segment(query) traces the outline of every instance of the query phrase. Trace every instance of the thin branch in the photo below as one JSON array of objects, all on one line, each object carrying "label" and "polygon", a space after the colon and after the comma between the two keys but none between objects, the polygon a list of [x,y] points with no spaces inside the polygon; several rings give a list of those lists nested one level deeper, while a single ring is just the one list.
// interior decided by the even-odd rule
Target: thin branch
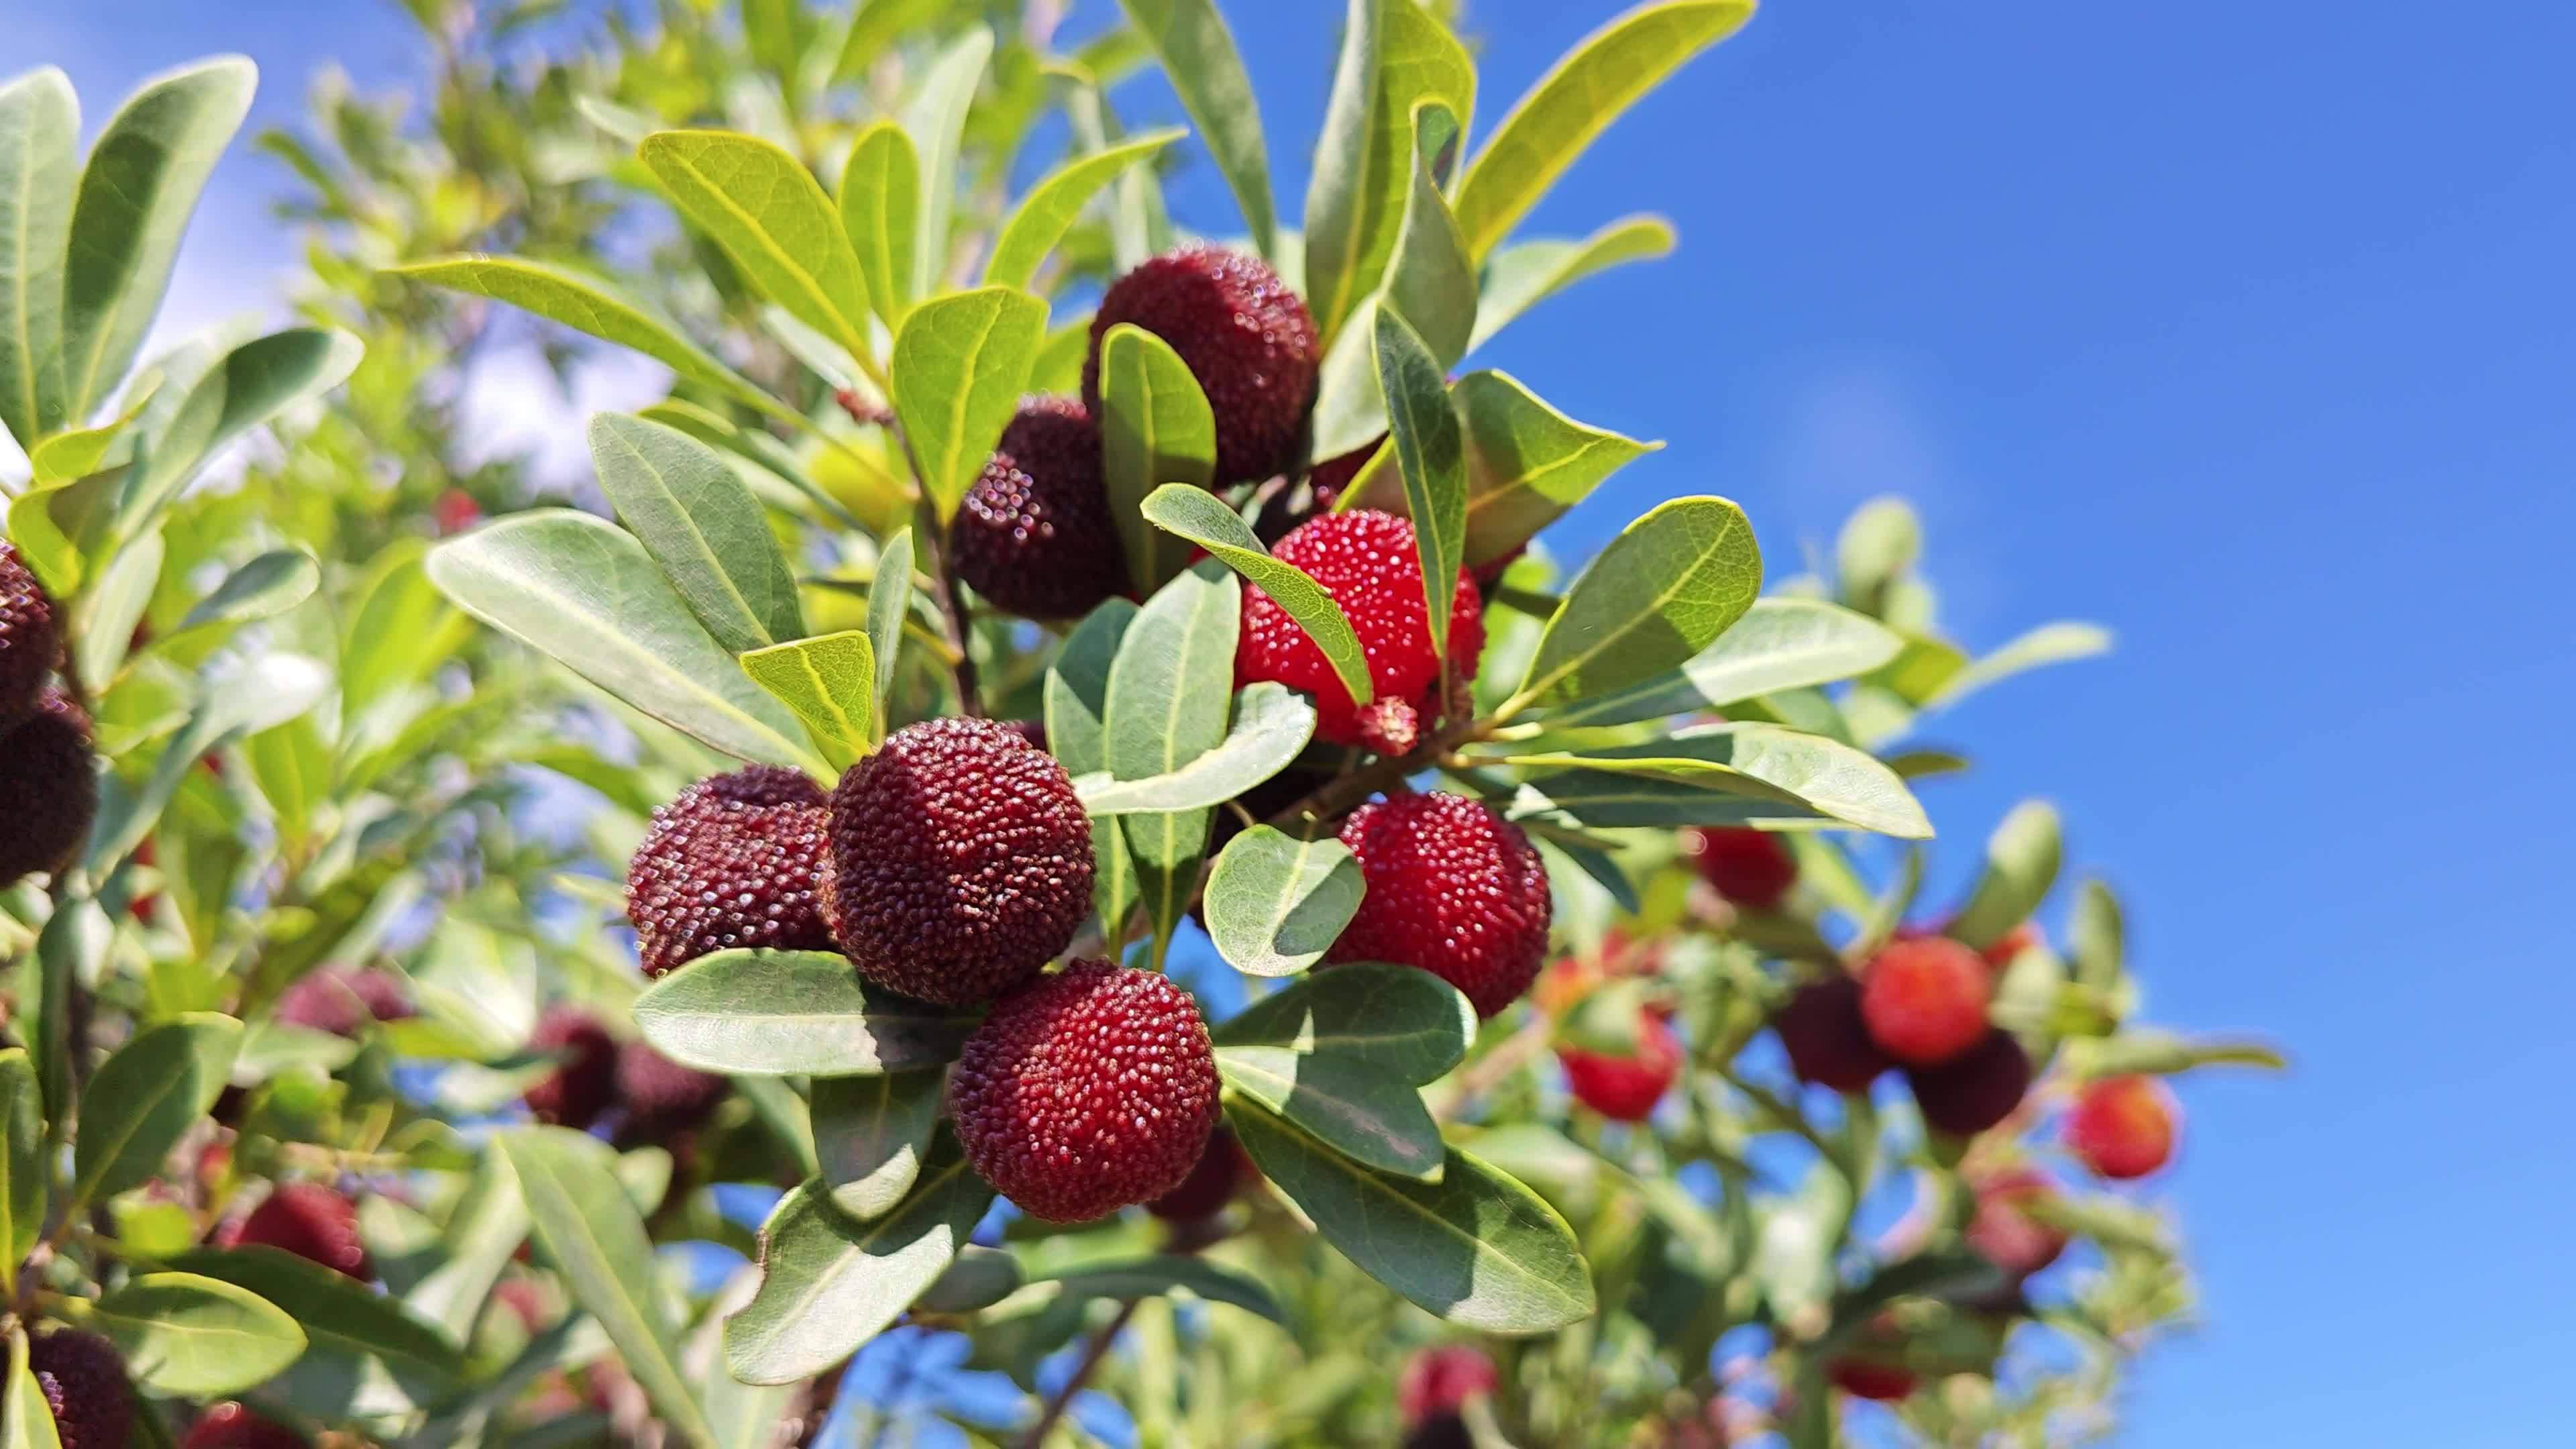
[{"label": "thin branch", "polygon": [[1130,1299],[1123,1302],[1116,1316],[1093,1336],[1069,1378],[1045,1403],[1038,1421],[1021,1441],[1021,1449],[1041,1449],[1048,1435],[1068,1410],[1072,1400],[1082,1389],[1137,1310],[1140,1300]]}]

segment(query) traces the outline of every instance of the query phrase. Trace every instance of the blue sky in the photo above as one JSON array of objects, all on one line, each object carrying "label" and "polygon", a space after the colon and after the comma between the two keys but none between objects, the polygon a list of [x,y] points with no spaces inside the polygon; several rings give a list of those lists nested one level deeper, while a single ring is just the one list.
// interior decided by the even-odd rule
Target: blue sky
[{"label": "blue sky", "polygon": [[[2562,1036],[2576,1012],[2564,948],[2545,936],[2576,848],[2576,769],[2562,743],[2576,688],[2564,553],[2576,531],[2576,142],[2562,74],[2576,19],[2564,6],[2253,5],[2178,12],[2056,3],[1801,5],[1781,2],[1613,130],[1532,221],[1571,234],[1633,209],[1664,210],[1683,234],[1677,259],[1612,275],[1517,325],[1489,355],[1578,418],[1669,441],[1568,521],[1562,545],[1587,549],[1658,497],[1718,491],[1747,506],[1780,575],[1863,497],[1895,489],[1920,502],[1953,628],[1986,647],[2050,617],[2091,617],[2120,631],[2118,657],[1999,688],[1936,726],[1980,756],[1977,773],[1929,791],[1956,870],[2012,799],[2046,793],[2068,813],[2075,857],[2125,890],[2154,1015],[2186,1027],[2260,1029],[2293,1051],[2292,1077],[2191,1079],[2185,1161],[2156,1190],[2181,1200],[2204,1275],[2206,1326],[2151,1356],[2127,1407],[2122,1444],[2527,1444],[2563,1437],[2563,1412],[2538,1390],[2576,1356],[2564,1203],[2576,1196]],[[1,69],[61,61],[97,118],[139,74],[218,47],[249,51],[266,69],[262,115],[284,120],[325,58],[377,80],[409,63],[393,5],[253,0],[0,0]],[[1336,5],[1235,3],[1292,215],[1324,96]],[[176,305],[193,319],[257,308],[282,255],[260,205],[279,175],[242,156],[191,243]],[[1616,7],[1592,0],[1481,0],[1486,124],[1562,49]],[[1235,223],[1204,172],[1177,192],[1186,219],[1217,232]],[[1143,82],[1119,100],[1156,119],[1169,102]]]}]

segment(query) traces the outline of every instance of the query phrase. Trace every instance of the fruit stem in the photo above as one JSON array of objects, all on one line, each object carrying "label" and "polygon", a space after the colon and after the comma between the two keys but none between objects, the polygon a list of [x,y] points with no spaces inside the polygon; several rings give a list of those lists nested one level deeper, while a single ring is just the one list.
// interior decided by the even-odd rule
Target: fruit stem
[{"label": "fruit stem", "polygon": [[1022,1449],[1041,1449],[1048,1435],[1064,1415],[1076,1394],[1084,1387],[1120,1332],[1124,1329],[1137,1310],[1140,1300],[1128,1299],[1122,1303],[1115,1317],[1093,1336],[1066,1382],[1046,1400],[1039,1419],[1021,1441]]},{"label": "fruit stem", "polygon": [[935,583],[948,638],[949,665],[960,699],[960,712],[969,717],[982,717],[978,677],[971,646],[971,618],[967,602],[947,558],[946,538],[913,448],[899,426],[888,430],[899,442],[916,480],[916,554],[929,562],[928,572]]}]

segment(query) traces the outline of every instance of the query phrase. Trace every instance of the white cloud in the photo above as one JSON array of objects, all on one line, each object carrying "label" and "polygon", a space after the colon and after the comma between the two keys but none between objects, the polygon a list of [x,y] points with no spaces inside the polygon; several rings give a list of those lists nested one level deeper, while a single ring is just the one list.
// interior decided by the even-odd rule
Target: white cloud
[{"label": "white cloud", "polygon": [[601,411],[630,411],[665,397],[673,379],[669,368],[623,349],[605,349],[587,357],[573,370],[569,395],[534,344],[525,344],[479,357],[468,375],[460,405],[469,433],[462,450],[467,464],[525,457],[537,482],[552,489],[570,491],[592,475],[584,438],[588,417]]}]

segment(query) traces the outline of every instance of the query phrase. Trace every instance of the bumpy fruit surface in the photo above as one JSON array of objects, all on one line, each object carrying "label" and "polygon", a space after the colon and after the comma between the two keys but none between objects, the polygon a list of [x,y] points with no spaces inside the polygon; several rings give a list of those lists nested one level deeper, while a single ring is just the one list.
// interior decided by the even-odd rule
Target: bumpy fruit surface
[{"label": "bumpy fruit surface", "polygon": [[358,1229],[356,1203],[345,1194],[319,1183],[294,1182],[278,1184],[250,1213],[227,1224],[216,1238],[221,1247],[266,1246],[276,1248],[366,1283],[374,1279],[371,1261]]},{"label": "bumpy fruit surface", "polygon": [[[1316,696],[1319,738],[1394,755],[1406,754],[1444,711],[1439,697],[1441,661],[1433,650],[1414,530],[1409,520],[1376,511],[1361,510],[1310,520],[1282,539],[1273,555],[1302,569],[1335,598],[1362,644],[1375,698],[1366,708],[1356,706],[1319,647],[1267,592],[1250,583],[1244,587],[1236,663],[1237,686],[1268,679]],[[1448,650],[1454,680],[1472,680],[1484,646],[1482,608],[1473,582],[1462,568],[1452,596]]]},{"label": "bumpy fruit surface", "polygon": [[97,789],[89,719],[59,689],[44,690],[32,714],[0,737],[0,822],[0,886],[37,872],[50,872],[62,867],[86,840],[96,815]]},{"label": "bumpy fruit surface", "polygon": [[1847,1093],[1864,1092],[1875,1079],[1894,1064],[1869,1033],[1862,1011],[1862,985],[1857,979],[1837,971],[1829,980],[1803,985],[1772,1015],[1771,1024],[1785,1048],[1793,1071],[1802,1081]]},{"label": "bumpy fruit surface", "polygon": [[1100,433],[1080,401],[1046,396],[1025,401],[950,523],[949,542],[953,567],[980,595],[1004,611],[1038,620],[1074,620],[1129,586],[1124,555],[1106,491]]},{"label": "bumpy fruit surface", "polygon": [[181,1449],[306,1449],[307,1440],[293,1430],[259,1415],[239,1402],[223,1402],[205,1409],[191,1425],[181,1441]]},{"label": "bumpy fruit surface", "polygon": [[51,600],[12,545],[0,540],[0,733],[4,733],[35,711],[45,679],[60,649],[59,623]]},{"label": "bumpy fruit surface", "polygon": [[1938,1066],[1908,1068],[1908,1078],[1923,1118],[1934,1129],[1956,1137],[1970,1137],[2000,1123],[2018,1107],[2032,1082],[2032,1066],[2023,1048],[2009,1032],[1992,1029],[1975,1048]]},{"label": "bumpy fruit surface", "polygon": [[1798,878],[1796,859],[1786,842],[1776,833],[1746,828],[1703,828],[1690,832],[1691,855],[1703,878],[1731,904],[1758,911],[1774,911]]},{"label": "bumpy fruit surface", "polygon": [[525,1095],[525,1103],[537,1121],[586,1131],[616,1101],[618,1045],[601,1023],[587,1012],[568,1005],[549,1008],[530,1037],[530,1050],[558,1058],[557,1069],[531,1087]]},{"label": "bumpy fruit surface", "polygon": [[1465,1345],[1449,1345],[1417,1351],[1406,1363],[1397,1382],[1398,1413],[1406,1423],[1417,1423],[1434,1415],[1455,1413],[1474,1397],[1491,1395],[1499,1388],[1499,1371],[1483,1351]]},{"label": "bumpy fruit surface", "polygon": [[869,980],[910,997],[949,1006],[984,1002],[1030,977],[1066,946],[1092,907],[1093,857],[1089,824],[1065,768],[1005,724],[957,717],[908,725],[844,775],[830,802],[831,861],[825,873],[825,911],[840,947]]},{"label": "bumpy fruit surface", "polygon": [[642,970],[655,978],[701,956],[731,949],[831,950],[834,944],[819,907],[820,880],[828,857],[826,794],[801,771],[773,766],[754,766],[696,782],[654,813],[650,827],[629,864],[627,889],[628,917],[637,929]]},{"label": "bumpy fruit surface", "polygon": [[1972,1048],[1985,1036],[1993,981],[1989,969],[1974,951],[1946,937],[1924,936],[1890,941],[1863,968],[1862,1012],[1873,1040],[1895,1059],[1913,1066],[1936,1066]]},{"label": "bumpy fruit surface", "polygon": [[1635,1053],[1627,1057],[1562,1046],[1557,1051],[1574,1098],[1611,1121],[1644,1122],[1680,1073],[1683,1060],[1682,1043],[1670,1027],[1651,1010],[1640,1011]]},{"label": "bumpy fruit surface", "polygon": [[2046,1269],[2062,1254],[2070,1239],[2065,1231],[2041,1220],[2029,1211],[2030,1205],[2046,1202],[2058,1195],[2057,1183],[2036,1169],[2021,1167],[1988,1174],[1970,1181],[1976,1207],[1964,1235],[1968,1244],[2004,1272],[2018,1279]]},{"label": "bumpy fruit surface", "polygon": [[1101,412],[1100,352],[1108,330],[1121,323],[1135,324],[1168,344],[1190,370],[1211,405],[1217,432],[1215,485],[1266,479],[1287,469],[1294,461],[1316,392],[1321,355],[1318,331],[1301,297],[1258,257],[1201,244],[1144,261],[1107,289],[1093,321],[1082,383],[1083,401],[1095,417]]},{"label": "bumpy fruit surface", "polygon": [[106,1338],[78,1330],[55,1330],[34,1335],[29,1344],[28,1366],[51,1411],[62,1449],[126,1449],[134,1415],[133,1388],[121,1354]]},{"label": "bumpy fruit surface", "polygon": [[1455,985],[1485,1018],[1497,1014],[1529,989],[1544,959],[1554,905],[1543,863],[1521,830],[1480,803],[1460,796],[1434,793],[1402,796],[1361,806],[1346,820],[1338,838],[1359,859],[1366,888],[1360,907],[1327,954],[1332,962],[1374,961],[1416,966]]},{"label": "bumpy fruit surface", "polygon": [[1212,1133],[1195,1166],[1177,1187],[1145,1204],[1147,1211],[1157,1218],[1176,1223],[1195,1223],[1210,1217],[1224,1208],[1256,1172],[1232,1131],[1221,1123]]},{"label": "bumpy fruit surface", "polygon": [[2149,1076],[2121,1076],[2094,1081],[2081,1089],[2064,1125],[2065,1140],[2070,1150],[2096,1174],[2114,1180],[2132,1180],[2152,1174],[2170,1160],[2178,1132],[2179,1107],[2164,1082]]},{"label": "bumpy fruit surface", "polygon": [[957,1133],[969,1162],[986,1181],[1030,1215],[1056,1222],[1086,1222],[1178,1189],[1199,1162],[1218,1119],[1219,1084],[1208,1033],[1193,998],[1160,974],[1094,961],[1079,961],[1004,998],[967,1042],[950,1079],[949,1100]]},{"label": "bumpy fruit surface", "polygon": [[656,1134],[680,1131],[701,1124],[723,1098],[729,1085],[726,1078],[676,1063],[643,1041],[631,1041],[619,1047],[616,1072],[619,1099],[629,1115],[629,1134],[646,1141]]},{"label": "bumpy fruit surface", "polygon": [[1827,1366],[1827,1377],[1836,1388],[1855,1397],[1883,1402],[1895,1402],[1910,1397],[1917,1384],[1915,1376],[1903,1368],[1857,1359],[1838,1359]]},{"label": "bumpy fruit surface", "polygon": [[416,1013],[400,980],[387,971],[370,969],[356,972],[325,970],[312,972],[294,982],[279,997],[275,1016],[283,1023],[352,1038],[368,1023],[408,1019]]}]

